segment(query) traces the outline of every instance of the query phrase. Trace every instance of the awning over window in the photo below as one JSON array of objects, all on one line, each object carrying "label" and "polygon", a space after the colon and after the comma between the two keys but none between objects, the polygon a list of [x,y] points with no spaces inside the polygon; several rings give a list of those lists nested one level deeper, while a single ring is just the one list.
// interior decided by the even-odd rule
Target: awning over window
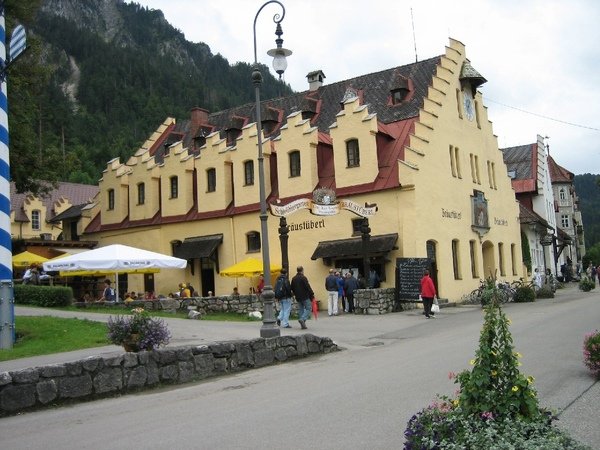
[{"label": "awning over window", "polygon": [[[348,258],[363,258],[362,237],[353,238],[327,241],[320,241],[310,259],[315,260],[321,258],[333,258],[337,259]],[[394,249],[398,238],[398,233],[371,236],[368,247],[368,256],[377,256],[385,254]]]},{"label": "awning over window", "polygon": [[180,258],[188,260],[190,259],[211,258],[214,253],[223,240],[223,234],[216,234],[212,235],[200,236],[187,238],[179,244],[173,245],[173,250],[174,256]]}]

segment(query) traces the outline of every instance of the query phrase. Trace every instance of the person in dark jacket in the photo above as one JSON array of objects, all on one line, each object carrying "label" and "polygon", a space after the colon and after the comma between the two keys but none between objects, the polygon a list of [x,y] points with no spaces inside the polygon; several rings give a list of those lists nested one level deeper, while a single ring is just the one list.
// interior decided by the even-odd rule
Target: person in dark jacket
[{"label": "person in dark jacket", "polygon": [[306,276],[304,275],[302,266],[298,266],[296,275],[293,278],[291,282],[291,288],[298,304],[299,322],[302,329],[307,329],[306,321],[310,316],[312,304],[311,300],[314,296],[314,293]]},{"label": "person in dark jacket", "polygon": [[346,278],[344,284],[344,288],[348,306],[348,313],[354,313],[355,308],[354,305],[354,291],[359,288],[358,281],[353,275],[352,270],[346,274]]},{"label": "person in dark jacket", "polygon": [[291,286],[286,269],[282,267],[280,274],[275,283],[275,287],[274,291],[276,299],[278,300],[281,308],[277,320],[277,325],[283,328],[292,328],[289,322],[289,318],[291,310],[292,298],[292,293]]}]

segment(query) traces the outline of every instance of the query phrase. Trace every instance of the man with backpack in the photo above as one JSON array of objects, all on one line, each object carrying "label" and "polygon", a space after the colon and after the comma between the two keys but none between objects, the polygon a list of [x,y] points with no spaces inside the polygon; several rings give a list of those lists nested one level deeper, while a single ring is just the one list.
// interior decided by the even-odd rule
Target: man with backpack
[{"label": "man with backpack", "polygon": [[292,298],[291,284],[288,278],[287,270],[283,267],[275,283],[274,293],[276,298],[280,304],[280,311],[277,320],[277,325],[283,328],[292,328],[289,322],[289,318],[291,310]]}]

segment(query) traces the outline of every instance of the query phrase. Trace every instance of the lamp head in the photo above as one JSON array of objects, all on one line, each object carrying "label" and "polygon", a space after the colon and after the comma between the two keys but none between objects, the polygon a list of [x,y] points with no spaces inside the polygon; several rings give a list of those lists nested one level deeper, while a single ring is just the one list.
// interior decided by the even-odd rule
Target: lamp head
[{"label": "lamp head", "polygon": [[278,73],[280,78],[287,68],[287,60],[286,58],[292,54],[292,51],[282,47],[283,41],[281,37],[283,33],[280,23],[277,23],[276,31],[277,39],[275,40],[277,47],[268,51],[267,54],[273,57],[273,67],[277,74]]}]

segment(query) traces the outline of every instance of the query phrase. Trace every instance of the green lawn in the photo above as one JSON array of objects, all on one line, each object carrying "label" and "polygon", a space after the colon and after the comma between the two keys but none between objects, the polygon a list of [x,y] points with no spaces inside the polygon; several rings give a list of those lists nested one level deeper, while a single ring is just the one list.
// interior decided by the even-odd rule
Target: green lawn
[{"label": "green lawn", "polygon": [[0,349],[0,361],[3,361],[34,356],[70,351],[86,348],[108,345],[106,324],[83,319],[68,319],[45,316],[16,316],[15,321],[17,339],[12,349]]},{"label": "green lawn", "polygon": [[[69,319],[46,316],[16,316],[15,321],[17,339],[12,349],[0,349],[0,361],[11,360],[15,359],[102,346],[110,344],[106,338],[107,330],[105,323],[82,319]],[[225,313],[214,313],[203,317],[203,320],[230,321],[260,321],[242,314]],[[87,312],[94,312],[115,315],[123,315],[131,313],[127,309],[99,307],[83,309]],[[149,311],[152,316],[187,319],[187,315],[183,312],[173,313],[162,311]],[[56,309],[77,311],[81,312],[82,308],[70,307]]]},{"label": "green lawn", "polygon": [[[56,307],[55,309],[70,311],[110,314],[111,315],[126,315],[131,313],[129,309],[121,306],[107,307],[109,306],[92,306],[84,308],[80,308],[75,306],[69,306],[65,307]],[[245,314],[231,313],[211,313],[203,316],[202,320],[243,322],[250,321],[259,321],[260,319],[249,317]],[[187,319],[187,311],[179,310],[175,313],[167,311],[150,309],[148,311],[151,316],[159,317]]]}]

